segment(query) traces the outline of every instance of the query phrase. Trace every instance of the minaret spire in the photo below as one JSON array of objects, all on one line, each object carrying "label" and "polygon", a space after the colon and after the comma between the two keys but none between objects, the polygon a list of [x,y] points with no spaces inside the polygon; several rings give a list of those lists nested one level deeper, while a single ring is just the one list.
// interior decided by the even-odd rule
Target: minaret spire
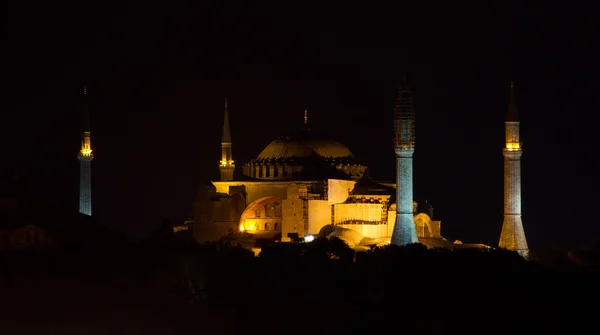
[{"label": "minaret spire", "polygon": [[403,82],[398,89],[393,119],[394,123],[394,145],[397,161],[396,195],[396,215],[395,224],[391,240],[391,244],[400,246],[419,242],[414,222],[413,203],[413,159],[415,139],[415,116],[412,92],[406,81],[405,76]]},{"label": "minaret spire", "polygon": [[499,242],[499,247],[519,252],[523,257],[528,257],[529,251],[523,227],[521,215],[521,164],[520,160],[522,153],[522,148],[520,140],[520,127],[514,95],[514,86],[511,79],[510,97],[507,118],[505,124],[505,148],[503,149],[504,161],[504,219]]},{"label": "minaret spire", "polygon": [[222,142],[231,143],[231,139],[229,122],[228,111],[228,105],[227,98],[225,98],[224,120],[223,127],[222,138]]},{"label": "minaret spire", "polygon": [[233,180],[233,174],[235,166],[232,157],[232,145],[229,122],[228,109],[228,102],[226,97],[225,99],[224,118],[222,138],[221,144],[222,150],[222,157],[219,166],[220,173],[221,177],[221,181],[228,181]]},{"label": "minaret spire", "polygon": [[307,109],[305,109],[304,114],[304,125],[307,126],[308,124],[308,114]]},{"label": "minaret spire", "polygon": [[82,115],[82,131],[86,132],[90,132],[91,131],[90,126],[89,114],[87,100],[87,87],[83,86],[84,103],[84,107]]},{"label": "minaret spire", "polygon": [[518,111],[516,106],[516,102],[514,90],[514,84],[512,79],[511,78],[510,87],[510,93],[509,102],[506,120],[508,122],[518,122]]},{"label": "minaret spire", "polygon": [[89,118],[89,114],[87,100],[87,89],[85,85],[83,88],[84,102],[82,117],[82,137],[81,148],[78,155],[78,159],[80,162],[80,187],[79,212],[83,214],[91,216],[92,214],[91,179],[91,162],[94,157],[91,142],[91,130]]}]

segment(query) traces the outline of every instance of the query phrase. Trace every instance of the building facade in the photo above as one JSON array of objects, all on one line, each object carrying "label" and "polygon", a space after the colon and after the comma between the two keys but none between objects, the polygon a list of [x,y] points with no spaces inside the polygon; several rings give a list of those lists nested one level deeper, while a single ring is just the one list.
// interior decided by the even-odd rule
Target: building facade
[{"label": "building facade", "polygon": [[[460,247],[441,236],[441,222],[432,219],[430,211],[419,211],[412,195],[412,155],[398,157],[406,160],[406,164],[399,165],[398,192],[395,183],[377,183],[369,173],[368,167],[358,160],[347,146],[309,128],[307,111],[305,111],[303,127],[290,135],[277,138],[264,148],[258,156],[242,165],[242,177],[237,180],[229,180],[229,169],[225,174],[223,167],[233,167],[228,111],[226,106],[222,144],[223,156],[219,164],[222,180],[205,183],[199,186],[193,209],[193,236],[198,243],[206,243],[225,239],[234,242],[246,242],[249,247],[255,248],[257,241],[288,241],[301,240],[310,236],[337,236],[356,249],[392,243],[401,245],[420,242],[430,247]],[[405,101],[411,92],[405,82],[399,89],[398,99],[402,101],[404,110],[396,110],[395,125],[397,132],[397,150],[414,150],[414,115],[412,111],[412,99]],[[411,143],[409,149],[400,146],[405,144],[404,137]],[[398,222],[404,227],[402,232],[397,232]],[[399,130],[408,127],[409,131]]]}]

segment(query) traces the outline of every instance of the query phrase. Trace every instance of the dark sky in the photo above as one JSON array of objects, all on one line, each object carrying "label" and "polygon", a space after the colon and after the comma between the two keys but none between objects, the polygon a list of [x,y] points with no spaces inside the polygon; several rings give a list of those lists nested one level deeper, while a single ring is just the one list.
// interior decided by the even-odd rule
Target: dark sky
[{"label": "dark sky", "polygon": [[596,125],[598,77],[597,27],[583,22],[559,20],[556,8],[535,0],[526,8],[482,2],[470,7],[436,7],[438,3],[400,4],[393,8],[369,8],[266,6],[256,2],[123,2],[118,7],[82,2],[56,4],[15,2],[5,4],[2,45],[2,171],[6,176],[16,170],[58,207],[78,211],[78,160],[82,85],[87,84],[95,155],[93,163],[93,212],[104,224],[139,238],[146,235],[165,217],[179,223],[189,215],[198,182],[217,178],[224,97],[228,96],[234,157],[238,165],[257,155],[270,141],[301,125],[304,108],[308,108],[310,125],[347,145],[369,167],[377,180],[395,179],[391,123],[395,89],[407,70],[414,84],[417,119],[417,140],[415,158],[415,199],[433,203],[436,218],[442,220],[442,233],[450,239],[497,244],[502,222],[504,119],[508,102],[510,76],[514,77],[524,151],[522,162],[523,196],[523,222],[531,248],[589,242],[600,235],[596,214]]}]

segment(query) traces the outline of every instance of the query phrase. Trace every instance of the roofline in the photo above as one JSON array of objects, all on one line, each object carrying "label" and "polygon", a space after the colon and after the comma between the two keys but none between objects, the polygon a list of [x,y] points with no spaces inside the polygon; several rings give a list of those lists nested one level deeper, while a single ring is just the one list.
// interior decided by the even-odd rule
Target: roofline
[{"label": "roofline", "polygon": [[[237,181],[233,180],[231,181],[210,181],[215,185],[224,185],[235,186],[245,184],[258,184],[265,185],[263,184],[274,185],[285,185],[293,183],[302,184],[311,184],[322,180],[313,180],[309,181],[305,180],[293,180],[271,181]],[[324,180],[339,180],[356,182],[357,181],[332,178],[328,178]]]}]

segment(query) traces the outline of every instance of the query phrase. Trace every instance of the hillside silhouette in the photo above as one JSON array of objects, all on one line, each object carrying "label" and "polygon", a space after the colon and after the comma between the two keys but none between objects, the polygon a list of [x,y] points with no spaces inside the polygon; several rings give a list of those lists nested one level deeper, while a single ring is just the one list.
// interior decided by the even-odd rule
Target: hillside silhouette
[{"label": "hillside silhouette", "polygon": [[550,266],[524,259],[514,252],[495,249],[428,249],[418,243],[402,247],[390,246],[356,253],[340,240],[318,238],[309,243],[279,244],[264,248],[257,258],[251,251],[226,243],[200,245],[183,241],[170,233],[168,221],[146,240],[102,248],[6,251],[0,254],[2,269],[3,323],[11,334],[57,333],[114,334],[178,334],[190,332],[289,334],[369,333],[402,328],[397,332],[412,334],[481,332],[498,334],[522,330],[551,331],[566,329],[575,334],[592,322],[587,304],[597,300],[598,264]]}]

